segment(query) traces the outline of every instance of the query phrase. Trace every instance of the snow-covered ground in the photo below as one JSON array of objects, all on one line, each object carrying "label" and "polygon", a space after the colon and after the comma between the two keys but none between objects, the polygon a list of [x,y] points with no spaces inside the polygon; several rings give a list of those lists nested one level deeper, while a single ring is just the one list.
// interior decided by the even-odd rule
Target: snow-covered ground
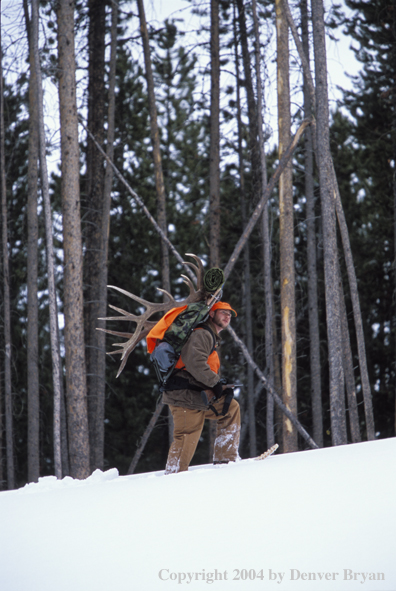
[{"label": "snow-covered ground", "polygon": [[163,591],[186,588],[249,591],[275,590],[288,591],[354,591],[396,591],[396,438],[379,441],[271,457],[263,461],[247,460],[226,466],[203,466],[192,468],[189,472],[166,476],[161,472],[120,477],[115,469],[104,472],[97,471],[85,481],[47,477],[18,490],[0,493],[0,591]]}]

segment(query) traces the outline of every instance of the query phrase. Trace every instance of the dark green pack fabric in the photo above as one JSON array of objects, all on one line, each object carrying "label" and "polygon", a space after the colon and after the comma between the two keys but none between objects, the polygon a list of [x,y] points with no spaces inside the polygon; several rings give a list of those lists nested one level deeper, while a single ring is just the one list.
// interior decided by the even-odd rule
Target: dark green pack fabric
[{"label": "dark green pack fabric", "polygon": [[209,313],[208,307],[203,301],[187,305],[187,309],[180,313],[165,333],[164,337],[161,342],[157,344],[150,357],[154,365],[155,370],[161,386],[164,386],[167,380],[172,373],[181,353],[182,348],[195,328],[207,320]]},{"label": "dark green pack fabric", "polygon": [[207,320],[209,311],[207,305],[203,302],[199,302],[197,303],[189,304],[186,310],[179,314],[165,333],[163,340],[168,343],[173,347],[175,354],[179,357],[182,349],[193,329]]}]

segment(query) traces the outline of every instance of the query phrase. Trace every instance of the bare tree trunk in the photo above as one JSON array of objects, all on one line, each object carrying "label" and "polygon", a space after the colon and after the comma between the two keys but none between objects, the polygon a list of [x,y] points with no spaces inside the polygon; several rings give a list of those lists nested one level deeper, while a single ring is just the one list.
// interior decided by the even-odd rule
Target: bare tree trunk
[{"label": "bare tree trunk", "polygon": [[[265,347],[266,365],[269,378],[272,383],[275,383],[275,358],[277,349],[276,344],[275,319],[271,267],[271,262],[272,258],[269,229],[269,215],[268,206],[263,209],[262,224],[263,246],[264,276],[265,304],[266,315],[265,322]],[[275,444],[275,431],[274,424],[275,418],[274,411],[275,413],[274,399],[267,393],[266,424],[267,444],[268,448]]]},{"label": "bare tree trunk", "polygon": [[[393,198],[394,218],[393,222],[394,226],[393,230],[394,234],[394,257],[393,266],[394,290],[396,290],[396,175],[394,171],[393,178]],[[396,162],[396,92],[392,92],[392,104],[393,108],[392,129],[392,138],[393,158],[395,164]],[[392,5],[393,12],[392,13],[392,27],[394,40],[396,40],[396,0],[393,0]],[[394,42],[392,56],[394,81],[393,79],[394,89],[396,86],[396,45]],[[396,368],[396,317],[395,302],[394,304],[393,313],[394,333],[395,361],[394,363]],[[394,429],[395,437],[396,435],[396,382],[395,384],[395,406]]]},{"label": "bare tree trunk", "polygon": [[[210,5],[211,22],[210,33],[211,94],[210,115],[210,143],[209,166],[209,214],[210,226],[209,231],[210,267],[220,267],[220,127],[219,123],[220,103],[220,71],[219,38],[219,0],[211,0]],[[212,461],[216,429],[216,421],[211,421],[209,427],[209,461]]]},{"label": "bare tree trunk", "polygon": [[[104,342],[103,333],[97,330],[98,318],[103,317],[103,308],[101,304],[104,297],[102,276],[105,271],[105,247],[102,226],[107,223],[103,218],[105,208],[104,183],[104,162],[102,156],[88,135],[87,142],[87,182],[84,214],[83,218],[85,243],[84,256],[84,324],[85,329],[88,415],[90,446],[90,459],[91,471],[97,468],[103,469],[103,419],[101,411],[105,394],[105,366],[103,349],[100,345],[100,340]],[[105,71],[105,20],[106,0],[89,0],[88,5],[89,22],[88,43],[89,47],[88,116],[88,127],[95,136],[100,145],[104,145],[105,85],[104,81]],[[108,291],[105,283],[104,291]]]},{"label": "bare tree trunk", "polygon": [[361,381],[364,403],[366,426],[367,440],[375,440],[375,430],[371,391],[368,373],[363,324],[358,293],[357,280],[353,262],[348,230],[338,188],[334,167],[332,165],[333,196],[335,201],[338,224],[340,231],[347,271],[353,310],[354,319],[357,342]]},{"label": "bare tree trunk", "polygon": [[164,405],[162,402],[159,402],[156,407],[154,412],[140,442],[139,448],[136,451],[129,467],[127,474],[129,475],[133,474],[135,470],[139,460],[144,450],[145,446],[152,431],[163,409]]},{"label": "bare tree trunk", "polygon": [[351,346],[348,327],[347,313],[344,296],[340,266],[337,263],[340,307],[340,312],[342,336],[342,345],[343,371],[348,403],[348,410],[349,420],[352,442],[356,443],[361,441],[357,403],[356,397],[356,393]]},{"label": "bare tree trunk", "polygon": [[[107,163],[105,170],[102,213],[100,221],[101,227],[101,252],[102,256],[99,280],[99,291],[100,295],[99,306],[99,318],[106,317],[107,299],[108,253],[108,245],[110,225],[111,192],[113,177],[113,168]],[[102,386],[97,397],[95,419],[95,451],[94,460],[97,467],[103,470],[104,456],[105,383],[106,351],[105,333],[97,330],[97,350],[98,366],[102,368],[100,372]],[[116,69],[117,41],[118,4],[112,3],[111,43],[108,100],[107,135],[106,155],[112,162],[114,153],[115,119],[115,91]],[[105,322],[97,320],[97,326],[105,328]]]},{"label": "bare tree trunk", "polygon": [[[235,2],[234,4],[234,40],[235,58],[237,97],[238,150],[240,189],[242,227],[245,227],[247,219],[247,202],[245,188],[244,167],[244,163],[242,141],[242,128],[241,109],[240,86],[239,59],[235,12]],[[250,259],[249,246],[247,242],[244,251],[243,280],[242,288],[244,307],[247,346],[251,355],[253,355],[253,338],[252,315],[251,289],[250,274]],[[249,424],[249,452],[251,457],[257,456],[256,433],[255,408],[254,389],[254,373],[252,368],[248,364],[247,371],[247,396]]]},{"label": "bare tree trunk", "polygon": [[58,23],[59,91],[61,133],[62,179],[61,194],[62,202],[64,253],[64,302],[65,324],[66,376],[68,414],[69,448],[71,477],[84,478],[89,475],[90,463],[86,386],[84,331],[83,320],[82,252],[79,180],[79,154],[75,75],[74,26],[74,0],[59,0],[57,17]]},{"label": "bare tree trunk", "polygon": [[[157,217],[158,223],[165,235],[167,235],[166,206],[166,198],[163,174],[159,132],[156,107],[154,83],[150,53],[149,40],[143,0],[137,0],[139,14],[141,35],[142,39],[144,55],[149,104],[151,135],[153,150],[154,165],[157,200]],[[170,291],[169,249],[165,241],[161,239],[162,277],[162,286],[165,290]],[[168,431],[169,445],[173,439],[173,416],[168,408]]]},{"label": "bare tree trunk", "polygon": [[209,177],[210,189],[209,187],[210,199],[210,237],[209,241],[210,247],[210,256],[211,266],[219,266],[220,262],[220,128],[219,123],[220,101],[220,67],[219,44],[219,0],[211,0],[211,37],[210,41],[211,63],[211,95],[210,118],[210,134]]},{"label": "bare tree trunk", "polygon": [[258,129],[257,108],[254,94],[250,62],[250,57],[248,43],[248,36],[246,22],[246,16],[244,0],[236,0],[238,11],[238,17],[240,37],[242,51],[243,67],[247,99],[249,128],[249,142],[248,140],[251,164],[252,188],[253,202],[255,202],[255,197],[260,195],[261,189],[261,172],[260,155],[258,143]]},{"label": "bare tree trunk", "polygon": [[[0,490],[3,490],[5,482],[4,466],[3,447],[3,404],[2,387],[0,382]],[[0,119],[1,133],[3,133],[4,127],[3,83],[2,68],[2,55],[3,57],[1,38],[1,0],[0,1],[0,95]],[[0,172],[1,194],[4,192],[3,186],[5,183],[5,176],[3,181],[3,175],[5,175],[5,162],[3,165],[4,153],[3,144],[2,142],[3,138],[1,134],[0,139]]]},{"label": "bare tree trunk", "polygon": [[336,224],[331,160],[330,156],[327,78],[327,66],[325,40],[323,0],[312,0],[312,7],[314,48],[315,60],[316,99],[317,123],[317,154],[319,171],[322,212],[324,252],[325,286],[328,342],[329,375],[331,431],[333,445],[347,444],[345,416],[345,408],[342,383],[342,341],[336,265],[337,249]]},{"label": "bare tree trunk", "polygon": [[[3,275],[3,307],[4,329],[5,363],[4,378],[5,400],[5,418],[6,440],[7,474],[7,483],[8,489],[13,489],[15,485],[13,446],[13,415],[12,394],[11,371],[11,323],[9,271],[8,234],[7,207],[6,175],[5,168],[5,137],[4,114],[3,79],[2,60],[1,31],[0,34],[0,49],[1,53],[0,66],[0,166],[1,190],[2,243]],[[1,28],[1,0],[0,1],[0,30]]]},{"label": "bare tree trunk", "polygon": [[[310,352],[311,392],[313,429],[313,438],[319,446],[323,448],[323,425],[321,379],[319,322],[317,284],[316,229],[315,218],[315,203],[313,173],[313,149],[312,128],[308,127],[305,134],[304,161],[307,232],[307,256],[308,278],[308,304],[309,318]],[[307,0],[300,1],[303,50],[309,65],[309,40]],[[304,117],[310,117],[313,107],[307,82],[304,78]]]},{"label": "bare tree trunk", "polygon": [[29,62],[30,66],[29,83],[29,133],[28,166],[27,224],[28,236],[27,267],[28,309],[27,343],[28,397],[28,482],[37,482],[40,475],[39,462],[39,412],[40,408],[39,391],[39,378],[38,359],[39,355],[38,338],[38,299],[37,295],[38,267],[38,224],[37,201],[39,149],[37,79],[35,68],[35,62],[33,50],[32,28],[28,8],[28,1],[24,0],[24,8],[26,28],[29,44]]},{"label": "bare tree trunk", "polygon": [[38,21],[39,11],[38,0],[32,0],[32,48],[37,79],[36,94],[38,117],[38,126],[40,157],[41,185],[44,204],[47,247],[47,263],[49,298],[50,314],[50,327],[54,396],[54,408],[53,412],[54,420],[53,430],[54,434],[54,458],[55,474],[58,478],[62,478],[61,449],[61,368],[58,335],[58,324],[55,283],[54,258],[52,231],[52,217],[49,190],[47,166],[43,108],[43,95],[40,62],[38,47]]},{"label": "bare tree trunk", "polygon": [[[263,123],[263,104],[261,71],[260,67],[261,63],[260,48],[259,26],[258,22],[256,0],[253,0],[252,5],[254,26],[255,46],[255,59],[257,98],[257,116],[258,148],[260,164],[261,180],[261,198],[267,199],[263,207],[262,220],[263,254],[263,262],[264,284],[266,319],[265,320],[265,343],[266,365],[270,381],[274,384],[275,378],[275,372],[274,357],[276,349],[273,344],[276,342],[276,334],[274,330],[275,323],[271,266],[271,248],[269,226],[268,197],[265,198],[267,186],[266,158],[264,148]],[[267,444],[270,448],[275,442],[274,419],[274,398],[267,392],[266,424],[267,440]]]},{"label": "bare tree trunk", "polygon": [[61,381],[61,451],[62,473],[63,477],[70,474],[69,453],[68,451],[69,447],[68,443],[67,426],[67,416],[65,396],[64,389]]},{"label": "bare tree trunk", "polygon": [[[279,180],[280,237],[281,306],[282,348],[282,374],[283,396],[284,403],[297,416],[297,379],[296,354],[295,301],[294,244],[294,222],[292,169],[290,161]],[[291,138],[290,94],[289,85],[289,58],[288,25],[285,17],[281,0],[276,0],[277,51],[278,109],[279,141],[279,157],[281,157]],[[284,416],[283,431],[283,452],[297,451],[298,447],[297,431],[293,427],[290,421]]]},{"label": "bare tree trunk", "polygon": [[[150,54],[149,39],[146,20],[143,0],[137,0],[140,23],[140,28],[143,46],[148,94],[150,119],[151,138],[153,149],[154,166],[157,200],[157,215],[158,223],[165,234],[167,233],[166,210],[166,200],[161,156],[159,130],[157,119],[157,112],[155,98],[154,82]],[[162,240],[161,242],[162,264],[162,278],[163,288],[169,291],[170,287],[169,262],[169,254],[167,244]]]}]

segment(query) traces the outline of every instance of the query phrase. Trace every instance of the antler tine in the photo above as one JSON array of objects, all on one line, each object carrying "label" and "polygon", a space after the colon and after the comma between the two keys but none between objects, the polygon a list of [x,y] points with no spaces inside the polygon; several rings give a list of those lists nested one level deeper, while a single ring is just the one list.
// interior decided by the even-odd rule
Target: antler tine
[{"label": "antler tine", "polygon": [[117,336],[128,338],[127,342],[121,343],[113,343],[112,347],[121,347],[118,350],[109,352],[106,354],[121,354],[121,364],[116,377],[118,377],[122,371],[130,354],[141,340],[145,338],[151,329],[157,322],[152,321],[145,321],[140,332],[139,331],[139,327],[142,323],[137,322],[138,325],[135,333],[130,333],[114,331],[108,329],[98,328],[96,329],[103,332]]},{"label": "antler tine", "polygon": [[[141,340],[147,336],[150,331],[151,327],[149,327],[144,330],[142,330],[140,334],[134,343],[132,347],[128,345],[129,341],[124,345],[122,350],[116,352],[122,352],[121,360],[121,364],[116,376],[117,378],[124,368],[128,358],[130,354]],[[153,322],[149,324],[156,324]]]},{"label": "antler tine", "polygon": [[[132,337],[134,333],[129,333],[118,331],[113,331],[108,329],[100,328],[102,327],[97,327],[96,330],[109,334],[126,338],[128,337]],[[116,344],[119,345],[120,343]]]},{"label": "antler tine", "polygon": [[175,303],[175,301],[173,297],[167,290],[157,287],[156,289],[167,296],[170,299],[168,300],[173,302],[171,303]]},{"label": "antler tine", "polygon": [[123,370],[126,364],[128,357],[127,355],[125,358],[123,358],[118,371],[116,377],[117,379]]},{"label": "antler tine", "polygon": [[189,277],[188,277],[183,274],[181,274],[181,276],[183,280],[184,283],[187,284],[190,290],[190,293],[194,293],[195,291],[195,287],[193,283],[192,282]]},{"label": "antler tine", "polygon": [[110,304],[108,304],[109,308],[110,308],[120,313],[122,316],[107,317],[103,318],[98,318],[98,320],[108,321],[113,320],[123,320],[130,321],[137,317],[132,314],[122,309],[117,307]]},{"label": "antler tine", "polygon": [[126,311],[114,306],[110,304],[108,304],[109,308],[110,308],[119,312],[123,315],[121,316],[117,316],[101,318],[98,318],[98,320],[109,321],[117,320],[124,321],[131,321],[136,322],[144,316],[147,318],[152,314],[148,314],[147,312],[143,314],[138,316]]},{"label": "antler tine", "polygon": [[[123,289],[115,286],[108,285],[108,287],[116,290],[130,298],[145,306],[148,310],[152,310],[151,314],[155,311],[163,311],[164,303],[156,303],[150,302]],[[165,290],[160,289],[162,288],[156,288],[160,291],[166,294],[170,301],[166,303],[167,306],[169,302],[176,303],[172,295]]]},{"label": "antler tine", "polygon": [[197,278],[197,287],[199,291],[204,290],[203,275],[204,277],[204,267],[201,259],[197,256],[191,253],[186,253],[186,256],[188,256],[194,259],[197,264],[197,266],[196,266],[191,263],[186,262],[185,264],[189,265],[189,266],[194,268]]}]

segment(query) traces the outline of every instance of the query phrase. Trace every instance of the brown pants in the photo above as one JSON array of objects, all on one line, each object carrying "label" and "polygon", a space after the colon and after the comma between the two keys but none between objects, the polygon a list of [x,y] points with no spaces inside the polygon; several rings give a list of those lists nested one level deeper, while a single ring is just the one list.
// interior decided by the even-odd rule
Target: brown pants
[{"label": "brown pants", "polygon": [[[195,410],[169,405],[174,421],[174,438],[169,451],[165,473],[169,474],[187,470],[194,454],[203,428],[205,419],[217,420],[217,428],[213,460],[217,462],[238,460],[238,451],[240,431],[240,406],[233,398],[226,416],[216,416],[212,410]],[[224,399],[221,399],[213,405],[220,414],[222,410]]]}]

